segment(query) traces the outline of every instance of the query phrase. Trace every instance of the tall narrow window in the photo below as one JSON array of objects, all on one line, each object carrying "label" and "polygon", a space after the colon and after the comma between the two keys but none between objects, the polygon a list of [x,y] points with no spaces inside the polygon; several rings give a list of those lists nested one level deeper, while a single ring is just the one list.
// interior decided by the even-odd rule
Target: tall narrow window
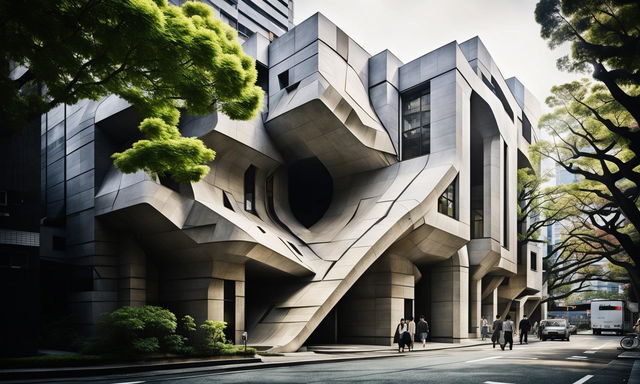
[{"label": "tall narrow window", "polygon": [[407,95],[403,101],[403,122],[402,145],[402,160],[409,159],[430,153],[430,88],[427,87],[418,92]]},{"label": "tall narrow window", "polygon": [[256,213],[255,208],[255,174],[256,170],[255,166],[251,165],[246,171],[244,177],[245,210],[252,213]]},{"label": "tall narrow window", "polygon": [[533,252],[531,252],[530,255],[530,269],[534,271],[537,271],[537,253]]},{"label": "tall narrow window", "polygon": [[438,211],[441,213],[453,218],[457,218],[456,199],[456,190],[457,178],[449,185],[443,194],[439,197],[438,204]]},{"label": "tall narrow window", "polygon": [[505,141],[503,148],[503,209],[503,247],[508,249],[509,247],[508,237],[509,233],[509,227],[508,223],[509,217],[509,200],[508,185],[509,181],[508,174],[509,170],[508,155],[508,146]]}]

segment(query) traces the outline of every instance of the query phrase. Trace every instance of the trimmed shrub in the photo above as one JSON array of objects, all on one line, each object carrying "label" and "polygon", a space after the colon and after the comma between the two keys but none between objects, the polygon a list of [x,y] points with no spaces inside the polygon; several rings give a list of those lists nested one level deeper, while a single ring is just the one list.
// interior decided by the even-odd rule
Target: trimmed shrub
[{"label": "trimmed shrub", "polygon": [[175,333],[177,326],[176,316],[171,312],[160,307],[152,306],[132,307],[126,306],[109,313],[103,314],[97,330],[97,334],[90,346],[90,352],[134,355],[147,354],[159,352],[173,352],[183,347],[184,341],[175,337]]}]

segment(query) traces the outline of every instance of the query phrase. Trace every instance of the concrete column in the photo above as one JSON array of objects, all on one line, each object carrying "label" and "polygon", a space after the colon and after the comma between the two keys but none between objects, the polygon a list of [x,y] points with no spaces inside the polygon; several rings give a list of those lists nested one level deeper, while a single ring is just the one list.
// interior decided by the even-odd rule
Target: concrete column
[{"label": "concrete column", "polygon": [[400,318],[405,318],[405,300],[411,300],[410,312],[413,313],[414,303],[414,265],[404,257],[388,254],[383,256],[373,264],[349,291],[340,302],[337,313],[339,342],[380,345],[392,345],[395,328]]},{"label": "concrete column", "polygon": [[245,269],[244,265],[219,261],[204,261],[195,263],[173,264],[163,269],[163,280],[161,284],[161,300],[166,303],[169,308],[174,311],[179,318],[187,314],[193,317],[198,325],[206,320],[225,321],[225,280],[232,281],[235,292],[233,296],[235,308],[233,312],[235,319],[234,326],[236,340],[239,340],[238,336],[245,330],[244,311],[244,301]]},{"label": "concrete column", "polygon": [[497,288],[493,289],[495,290],[489,292],[486,298],[483,298],[482,303],[482,314],[487,317],[487,318],[490,323],[494,320],[497,313],[498,313],[498,309],[497,305],[498,301],[498,295]]},{"label": "concrete column", "polygon": [[246,330],[245,321],[245,281],[235,281],[235,322],[236,320],[235,329],[235,339],[236,343],[240,343],[242,333]]},{"label": "concrete column", "polygon": [[483,146],[484,184],[483,182],[484,206],[483,218],[484,226],[484,236],[500,242],[501,236],[501,197],[502,193],[495,192],[500,190],[502,176],[500,164],[502,149],[500,134],[485,138],[484,137]]},{"label": "concrete column", "polygon": [[480,324],[482,313],[482,279],[478,280],[471,280],[469,284],[470,284],[469,304],[470,309],[469,318],[469,331],[470,337],[474,338],[479,337],[480,331]]},{"label": "concrete column", "polygon": [[446,261],[436,264],[431,270],[431,318],[430,323],[431,339],[435,341],[457,343],[464,338],[468,338],[469,329],[468,325],[469,295],[469,276],[468,257],[466,247],[458,251],[457,255]]},{"label": "concrete column", "polygon": [[119,306],[141,306],[146,304],[146,256],[144,252],[131,237],[126,237],[120,244],[118,290]]}]

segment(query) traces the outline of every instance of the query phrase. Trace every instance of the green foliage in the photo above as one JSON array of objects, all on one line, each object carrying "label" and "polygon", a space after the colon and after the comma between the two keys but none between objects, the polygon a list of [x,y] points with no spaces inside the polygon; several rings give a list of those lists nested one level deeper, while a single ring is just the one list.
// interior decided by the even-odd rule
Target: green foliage
[{"label": "green foliage", "polygon": [[207,320],[199,326],[204,333],[203,341],[201,347],[201,352],[205,354],[217,354],[227,347],[224,331],[226,327],[226,322],[222,321],[217,321]]},{"label": "green foliage", "polygon": [[[195,138],[182,138],[176,128],[181,109],[193,114],[206,114],[219,110],[233,119],[250,119],[259,112],[264,92],[255,84],[257,73],[254,61],[243,52],[235,31],[213,16],[212,9],[201,2],[187,1],[181,7],[169,5],[166,0],[100,0],[22,1],[0,0],[0,121],[5,127],[21,128],[30,120],[62,103],[74,104],[83,99],[97,100],[114,93],[129,102],[146,117],[140,127],[146,139],[138,142],[129,150],[116,155],[116,164],[125,172],[143,169],[155,175],[168,174],[179,182],[196,181],[209,171],[204,163],[213,160],[213,153]],[[11,72],[17,65],[28,67],[27,72]],[[41,94],[40,89],[46,89],[46,95]]]},{"label": "green foliage", "polygon": [[139,128],[147,139],[138,141],[129,149],[121,153],[113,153],[114,163],[124,173],[132,173],[142,169],[155,177],[169,175],[177,182],[185,183],[199,180],[209,172],[209,167],[202,164],[212,161],[215,157],[215,152],[207,148],[202,141],[196,138],[185,138],[181,136],[177,128],[166,123],[161,118],[147,118],[141,123]]},{"label": "green foliage", "polygon": [[181,321],[181,325],[182,331],[186,334],[196,331],[196,326],[195,319],[189,315],[186,315],[182,317]]},{"label": "green foliage", "polygon": [[105,313],[98,327],[96,339],[91,347],[93,353],[122,353],[131,355],[146,354],[157,352],[167,352],[176,347],[175,333],[177,324],[175,315],[169,311],[160,307],[153,306],[131,307],[126,306],[109,313]]},{"label": "green foliage", "polygon": [[536,21],[541,25],[541,36],[549,41],[549,45],[553,48],[567,42],[571,44],[571,54],[562,58],[557,62],[560,68],[572,70],[584,70],[585,66],[594,62],[604,63],[610,68],[618,68],[633,73],[640,67],[640,56],[638,52],[637,45],[640,38],[640,3],[636,0],[541,0],[537,5],[535,12]]}]

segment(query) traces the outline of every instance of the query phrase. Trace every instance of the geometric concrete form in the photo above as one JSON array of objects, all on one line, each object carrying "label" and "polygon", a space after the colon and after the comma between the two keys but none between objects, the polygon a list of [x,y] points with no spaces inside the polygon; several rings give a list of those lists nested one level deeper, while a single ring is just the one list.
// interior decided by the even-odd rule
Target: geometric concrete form
[{"label": "geometric concrete form", "polygon": [[[123,101],[113,97],[54,110],[45,117],[43,130],[65,141],[68,153],[60,152],[48,166],[43,188],[51,191],[47,209],[62,223],[55,233],[67,233],[67,263],[86,273],[83,287],[68,296],[78,325],[91,329],[101,313],[124,305],[160,304],[180,315],[191,314],[198,323],[208,319],[227,321],[229,337],[236,340],[247,330],[249,344],[276,352],[296,351],[305,344],[335,342],[391,344],[395,325],[401,317],[426,314],[433,340],[456,342],[476,334],[481,314],[491,318],[514,307],[518,314],[528,312],[541,295],[541,251],[532,244],[517,250],[516,170],[530,161],[524,148],[537,140],[535,100],[515,78],[506,82],[478,37],[460,44],[454,41],[405,64],[387,50],[372,56],[320,13],[270,40],[267,36],[247,36],[244,49],[256,58],[266,98],[263,113],[249,121],[234,121],[219,112],[205,116],[182,116],[179,126],[184,136],[199,138],[218,152],[209,174],[199,183],[178,184],[166,178],[154,179],[142,171],[124,175],[113,166],[108,155],[123,148],[135,138],[140,115]],[[404,150],[414,143],[416,131],[420,133],[419,151]],[[250,12],[240,2],[236,11],[239,16]]]}]

